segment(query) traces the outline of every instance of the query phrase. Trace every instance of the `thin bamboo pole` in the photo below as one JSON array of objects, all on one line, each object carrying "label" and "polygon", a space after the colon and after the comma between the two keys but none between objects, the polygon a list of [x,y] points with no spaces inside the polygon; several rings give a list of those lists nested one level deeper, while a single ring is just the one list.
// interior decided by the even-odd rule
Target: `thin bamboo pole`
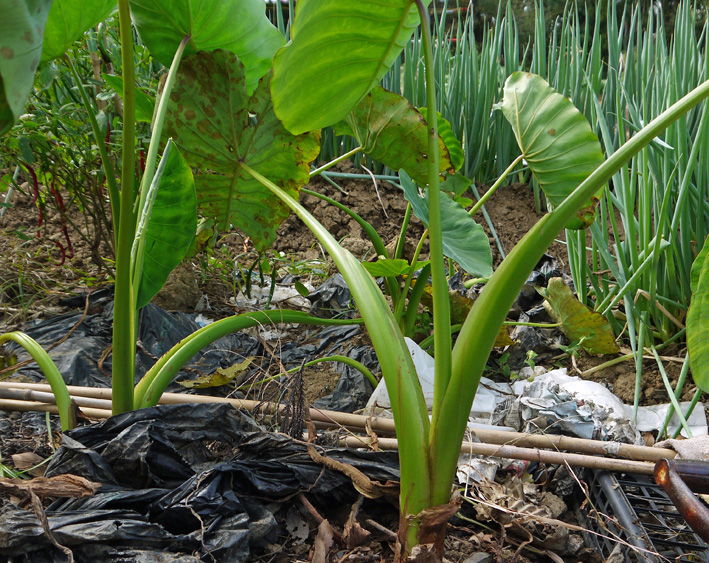
[{"label": "thin bamboo pole", "polygon": [[[0,388],[0,399],[8,399],[22,401],[39,402],[49,404],[56,404],[56,399],[52,393],[30,389],[16,389]],[[71,401],[81,408],[88,407],[103,410],[111,411],[111,401],[106,399],[100,399],[76,395],[70,395]]]},{"label": "thin bamboo pole", "polygon": [[[558,465],[568,464],[570,466],[605,470],[626,473],[633,473],[653,476],[654,462],[637,461],[596,456],[519,447],[515,446],[467,442],[462,445],[461,453],[467,454],[480,455],[510,459],[518,459]],[[347,447],[365,447],[371,444],[372,440],[368,438],[352,437],[345,437],[340,439],[340,444]],[[378,438],[377,443],[379,448],[385,450],[398,450],[398,443],[396,439],[390,438]]]},{"label": "thin bamboo pole", "polygon": [[[0,410],[26,412],[30,411],[49,412],[54,414],[58,414],[58,409],[56,405],[47,403],[30,401],[7,399],[0,399]],[[82,408],[82,413],[88,417],[92,418],[103,419],[107,418],[111,416],[111,411],[101,409],[87,408]]]},{"label": "thin bamboo pole", "polygon": [[[559,435],[543,434],[531,434],[489,429],[476,429],[472,432],[485,446],[548,449],[637,461],[655,462],[662,458],[673,459],[677,453],[670,449],[584,439]],[[362,431],[368,422],[374,432],[384,435],[396,435],[393,420],[379,417],[369,417],[347,413],[311,408],[309,414],[311,419],[318,428],[335,428],[342,427],[354,431]],[[159,404],[222,403],[228,403],[237,408],[252,411],[258,408],[263,412],[274,414],[281,411],[285,406],[272,403],[264,403],[257,401],[178,393],[163,393]],[[72,398],[87,416],[91,416],[85,407],[110,411],[111,388],[68,386]],[[46,384],[5,382],[0,382],[0,397],[15,399],[25,399],[36,401],[42,396],[42,402],[49,402],[50,386]],[[5,390],[32,390],[46,395],[5,395]],[[101,402],[86,402],[90,398]],[[95,416],[100,419],[106,416]]]}]

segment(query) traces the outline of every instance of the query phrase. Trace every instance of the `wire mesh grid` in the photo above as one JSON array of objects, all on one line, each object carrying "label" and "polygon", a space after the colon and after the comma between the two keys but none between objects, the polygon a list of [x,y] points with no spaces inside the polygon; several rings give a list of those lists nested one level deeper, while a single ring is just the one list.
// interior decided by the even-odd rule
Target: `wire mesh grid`
[{"label": "wire mesh grid", "polygon": [[584,476],[588,488],[589,500],[579,512],[580,519],[592,533],[587,534],[587,545],[591,545],[606,559],[619,545],[625,562],[709,562],[709,546],[693,532],[662,489],[645,476],[627,474],[618,476],[604,471],[587,471]]}]

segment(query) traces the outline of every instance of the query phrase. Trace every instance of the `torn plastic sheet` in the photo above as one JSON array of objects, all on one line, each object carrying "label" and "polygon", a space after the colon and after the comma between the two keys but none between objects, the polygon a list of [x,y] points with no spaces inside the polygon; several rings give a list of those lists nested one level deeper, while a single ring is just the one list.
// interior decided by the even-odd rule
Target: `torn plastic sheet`
[{"label": "torn plastic sheet", "polygon": [[[74,551],[77,561],[125,562],[130,552],[146,561],[185,561],[186,553],[211,561],[247,561],[252,552],[275,540],[280,531],[274,514],[294,495],[306,491],[315,503],[326,507],[355,501],[357,494],[347,476],[312,462],[305,445],[280,434],[268,433],[245,414],[224,403],[192,405],[165,405],[115,416],[102,423],[69,431],[47,470],[47,476],[71,473],[105,484],[92,498],[55,500],[46,510],[49,526],[56,540]],[[0,514],[0,553],[18,563],[66,561],[65,556],[50,544],[33,512],[8,504]],[[397,453],[326,449],[324,455],[353,466],[375,481],[398,481],[398,457]],[[229,452],[223,460],[215,459],[215,450]]]},{"label": "torn plastic sheet", "polygon": [[[68,338],[49,351],[50,355],[68,385],[110,387],[111,355],[104,361],[101,370],[98,365],[105,352],[109,350],[112,340],[112,302],[108,302],[97,312],[86,316],[79,325],[82,313],[70,313],[27,324],[21,329],[46,348],[59,341],[76,325],[75,329]],[[191,315],[180,313],[169,313],[155,305],[149,304],[141,310],[140,315],[136,364],[136,383],[154,363],[156,358],[161,356],[177,343],[200,328]],[[187,366],[205,373],[211,373],[220,367],[225,368],[250,356],[263,354],[263,348],[257,340],[243,333],[233,333],[215,342],[201,351]],[[44,379],[35,363],[17,371],[36,382]],[[17,354],[19,362],[30,357],[18,346],[8,343],[7,347]],[[173,382],[167,390],[180,392],[181,388]],[[178,379],[190,377],[187,372],[179,372]]]},{"label": "torn plastic sheet", "polygon": [[[567,427],[573,434],[584,438],[611,439],[620,425],[631,424],[633,430],[640,432],[658,431],[662,426],[670,407],[669,403],[660,405],[638,407],[637,421],[633,424],[633,406],[624,404],[616,395],[599,383],[567,375],[566,369],[558,369],[535,377],[533,382],[519,381],[512,385],[516,395],[521,395],[520,402],[531,412],[536,409],[544,414],[550,414],[559,421],[565,418]],[[693,436],[706,435],[708,431],[705,410],[700,402],[693,411],[688,421]],[[680,426],[679,417],[675,414],[668,426],[668,433],[672,433]],[[680,402],[683,412],[689,407],[690,402]],[[578,405],[576,409],[572,408],[572,404]]]},{"label": "torn plastic sheet", "polygon": [[[471,423],[494,425],[501,417],[508,429],[533,432],[539,429],[554,433],[561,433],[588,439],[612,440],[628,443],[642,443],[638,432],[658,431],[662,426],[670,404],[639,407],[637,421],[633,423],[633,406],[624,404],[616,395],[599,383],[567,375],[565,368],[543,373],[536,372],[533,381],[520,380],[511,385],[493,382],[483,377],[475,397],[470,418]],[[412,340],[406,339],[422,388],[425,401],[430,410],[432,405],[434,384],[434,360]],[[368,402],[366,409],[368,413],[387,416],[387,410],[391,406],[385,384],[382,380]],[[703,407],[699,405],[693,412],[688,422],[694,436],[708,434],[707,422]],[[668,431],[672,432],[680,426],[676,413],[668,427]],[[519,372],[531,376],[532,372],[528,367]],[[686,403],[679,403],[685,410],[690,404]]]},{"label": "torn plastic sheet", "polygon": [[337,273],[329,278],[314,291],[309,294],[308,298],[312,304],[311,314],[322,316],[332,317],[335,314],[341,314],[343,310],[348,309],[351,301],[351,294],[348,286],[341,274]]},{"label": "torn plastic sheet", "polygon": [[[333,370],[341,375],[332,393],[315,401],[314,407],[342,412],[352,412],[363,407],[369,399],[373,390],[371,383],[359,370],[340,362],[332,363]],[[339,337],[329,349],[328,355],[345,355],[363,364],[373,373],[380,371],[379,363],[374,350],[371,346],[361,345],[351,346],[352,339],[361,332],[361,327],[331,327],[321,332],[320,336],[325,339],[328,333],[339,334],[334,329],[345,328],[349,329],[348,337]]]},{"label": "torn plastic sheet", "polygon": [[[566,368],[545,373],[537,372],[531,382],[520,380],[511,386],[482,378],[470,413],[469,428],[481,427],[528,432],[541,431],[607,441],[643,444],[640,432],[656,431],[662,427],[670,404],[639,407],[637,423],[633,423],[633,406],[624,404],[616,395],[598,383],[566,375]],[[413,341],[406,339],[422,388],[425,401],[430,411],[432,407],[435,361]],[[389,396],[383,379],[368,401],[365,413],[372,415],[391,417]],[[462,458],[458,470],[458,477],[475,479],[495,473],[488,463]],[[688,421],[694,436],[707,434],[707,422],[703,406],[698,404]],[[668,427],[670,433],[679,427],[679,420],[676,413]],[[690,403],[680,403],[685,411]],[[526,367],[531,377],[533,371]]]}]

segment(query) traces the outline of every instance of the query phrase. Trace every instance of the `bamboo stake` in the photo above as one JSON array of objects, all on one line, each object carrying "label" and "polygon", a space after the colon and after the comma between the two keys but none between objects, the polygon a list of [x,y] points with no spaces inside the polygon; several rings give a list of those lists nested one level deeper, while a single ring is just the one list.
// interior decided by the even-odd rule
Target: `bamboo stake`
[{"label": "bamboo stake", "polygon": [[[31,411],[48,412],[58,415],[58,409],[55,405],[41,402],[7,399],[0,399],[0,410],[27,412]],[[84,415],[91,418],[104,419],[111,416],[111,411],[101,409],[87,408],[80,409]]]},{"label": "bamboo stake", "polygon": [[[562,450],[580,454],[603,456],[638,461],[655,462],[663,458],[673,459],[677,455],[675,451],[665,448],[650,447],[548,434],[531,434],[489,429],[473,429],[474,435],[486,445]],[[387,418],[365,416],[311,408],[310,417],[317,427],[322,429],[343,427],[353,431],[363,431],[368,420],[373,431],[379,434],[395,435],[394,421]],[[252,411],[258,407],[264,412],[273,414],[285,409],[284,405],[247,400],[178,393],[164,393],[159,404],[222,403],[228,403],[237,408]],[[87,387],[69,386],[69,392],[85,414],[90,416],[82,404],[90,408],[105,408],[110,410],[110,402],[89,404],[82,402],[87,398],[110,401],[112,389]],[[48,393],[51,387],[47,384],[0,382],[0,393],[6,389],[26,389]]]},{"label": "bamboo stake", "polygon": [[[56,400],[53,394],[49,392],[38,391],[31,389],[18,389],[0,388],[0,399],[9,399],[23,401],[31,401],[49,404],[56,404]],[[80,407],[86,407],[104,410],[111,411],[112,405],[110,400],[103,399],[99,399],[77,395],[70,395],[73,402]]]},{"label": "bamboo stake", "polygon": [[[605,457],[519,447],[514,446],[467,442],[462,445],[461,453],[467,454],[480,455],[510,459],[517,459],[557,465],[567,464],[571,466],[647,475],[653,475],[654,463],[648,462],[609,458]],[[340,439],[340,445],[352,448],[365,447],[372,443],[372,439],[356,437],[345,437]],[[398,450],[398,444],[395,438],[378,438],[377,443],[382,450]]]}]

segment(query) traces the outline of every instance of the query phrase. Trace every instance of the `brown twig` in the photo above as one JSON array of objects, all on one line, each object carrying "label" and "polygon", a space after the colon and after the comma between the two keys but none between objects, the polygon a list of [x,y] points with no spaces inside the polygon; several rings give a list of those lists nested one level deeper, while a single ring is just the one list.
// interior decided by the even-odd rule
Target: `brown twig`
[{"label": "brown twig", "polygon": [[[322,524],[326,520],[317,510],[302,492],[298,494],[298,499],[310,515],[314,518],[318,525]],[[340,532],[334,528],[332,529],[335,539],[339,545],[344,546],[345,542]]]}]

